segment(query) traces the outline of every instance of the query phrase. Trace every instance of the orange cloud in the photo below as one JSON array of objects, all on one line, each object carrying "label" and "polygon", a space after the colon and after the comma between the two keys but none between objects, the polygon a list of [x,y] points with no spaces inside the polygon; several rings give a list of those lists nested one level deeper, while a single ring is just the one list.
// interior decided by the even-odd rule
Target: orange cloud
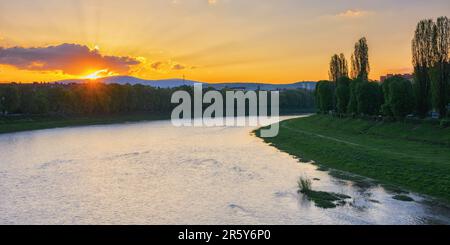
[{"label": "orange cloud", "polygon": [[215,5],[217,2],[217,0],[208,0],[208,4],[211,5]]},{"label": "orange cloud", "polygon": [[162,72],[167,72],[170,70],[179,70],[192,69],[196,69],[196,67],[194,66],[189,67],[185,65],[178,63],[172,62],[174,61],[168,60],[170,61],[157,61],[150,64],[151,69]]},{"label": "orange cloud", "polygon": [[366,16],[370,14],[370,12],[369,11],[359,10],[354,10],[350,9],[338,14],[337,16],[339,17],[348,18],[356,18]]},{"label": "orange cloud", "polygon": [[161,69],[161,68],[164,64],[164,63],[160,61],[156,61],[158,62],[155,62],[151,64],[151,68],[155,69],[153,70],[157,70]]},{"label": "orange cloud", "polygon": [[184,65],[178,64],[176,64],[172,66],[172,70],[182,70],[186,68]]},{"label": "orange cloud", "polygon": [[80,75],[84,74],[88,71],[97,70],[107,70],[114,73],[125,74],[129,72],[132,66],[142,63],[135,58],[130,57],[110,56],[100,54],[98,50],[91,50],[86,46],[75,44],[64,44],[56,46],[26,48],[22,47],[4,48],[0,47],[0,64],[13,66],[19,69],[35,71],[60,71],[65,74],[74,75]]}]

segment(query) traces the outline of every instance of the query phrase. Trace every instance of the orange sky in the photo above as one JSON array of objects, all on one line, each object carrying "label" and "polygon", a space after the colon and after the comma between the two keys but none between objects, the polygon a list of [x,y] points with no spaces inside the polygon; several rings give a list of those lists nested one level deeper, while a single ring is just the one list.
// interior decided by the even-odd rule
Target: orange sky
[{"label": "orange sky", "polygon": [[369,42],[372,79],[378,79],[381,74],[410,72],[411,68],[410,44],[416,23],[421,19],[435,17],[450,13],[450,5],[447,0],[432,0],[428,1],[414,0],[332,0],[324,1],[302,0],[116,0],[18,0],[12,1],[0,0],[0,81],[18,81],[22,82],[49,81],[72,78],[82,78],[94,73],[98,76],[113,75],[131,75],[147,79],[182,78],[210,82],[234,82],[238,81],[284,83],[328,78],[328,63],[332,54],[343,52],[349,59],[354,43],[362,36],[366,36]]}]

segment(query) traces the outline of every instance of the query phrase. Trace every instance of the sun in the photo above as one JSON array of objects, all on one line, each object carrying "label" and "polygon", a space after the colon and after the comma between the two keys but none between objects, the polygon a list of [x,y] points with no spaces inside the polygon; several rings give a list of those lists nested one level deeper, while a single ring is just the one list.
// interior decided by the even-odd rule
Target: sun
[{"label": "sun", "polygon": [[102,78],[116,75],[116,74],[112,72],[107,69],[103,69],[94,72],[88,75],[83,77],[83,79],[96,80]]}]

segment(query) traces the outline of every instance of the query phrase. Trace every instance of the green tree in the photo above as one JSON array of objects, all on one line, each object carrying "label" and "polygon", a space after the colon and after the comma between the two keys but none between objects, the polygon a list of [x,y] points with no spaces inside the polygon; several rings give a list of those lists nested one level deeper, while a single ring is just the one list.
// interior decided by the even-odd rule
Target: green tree
[{"label": "green tree", "polygon": [[49,106],[49,111],[50,111],[57,114],[63,114],[69,111],[67,110],[66,105],[66,89],[60,86],[49,87],[47,94],[47,98]]},{"label": "green tree", "polygon": [[400,76],[395,76],[387,79],[382,82],[381,86],[384,99],[383,103],[381,107],[381,111],[383,115],[392,117],[394,116],[392,111],[391,104],[391,99],[390,84],[397,80],[399,77]]},{"label": "green tree", "polygon": [[440,17],[434,26],[433,31],[433,63],[432,67],[430,71],[431,87],[431,99],[433,108],[440,114],[441,118],[446,116],[447,112],[448,98],[448,91],[450,75],[449,67],[450,31],[450,23],[448,17]]},{"label": "green tree", "polygon": [[316,104],[318,108],[319,112],[326,113],[333,110],[334,108],[334,94],[335,86],[333,82],[327,81],[321,81],[317,83],[316,88]]},{"label": "green tree", "polygon": [[381,88],[377,82],[368,82],[367,81],[360,83],[357,87],[356,91],[357,95],[357,110],[359,114],[366,115],[376,115],[379,113],[381,105],[383,100],[383,96]]},{"label": "green tree", "polygon": [[352,78],[357,79],[355,78],[361,79],[365,81],[368,81],[368,76],[370,72],[369,55],[369,50],[367,42],[367,38],[363,37],[355,44],[354,51],[351,58],[352,68]]},{"label": "green tree", "polygon": [[[171,97],[174,92],[180,90],[184,90],[193,95],[193,88],[188,86],[184,86],[177,88],[157,88],[141,85],[129,85],[93,83],[81,84],[35,84],[0,84],[0,112],[31,114],[55,114],[67,116],[120,114],[140,112],[156,113],[161,114],[169,114],[176,105],[171,103]],[[280,93],[281,110],[288,112],[300,109],[314,109],[315,105],[313,92],[305,90],[287,90]],[[219,92],[225,93],[225,89]]]},{"label": "green tree", "polygon": [[349,113],[356,114],[358,113],[358,102],[357,98],[358,92],[358,87],[364,82],[362,79],[358,78],[351,80],[349,87],[349,100],[347,108],[347,112]]},{"label": "green tree", "polygon": [[434,52],[433,44],[434,22],[430,19],[420,21],[417,25],[413,40],[412,41],[412,52],[414,71],[415,76],[414,81],[414,90],[416,97],[416,111],[420,118],[425,118],[430,108],[430,68],[433,66]]},{"label": "green tree", "polygon": [[414,93],[412,85],[410,81],[399,76],[395,76],[385,80],[382,85],[382,88],[384,96],[384,103],[382,107],[383,114],[389,116],[393,116],[398,119],[401,119],[413,112],[415,100]]},{"label": "green tree", "polygon": [[4,114],[5,109],[4,102],[5,99],[3,90],[3,86],[0,86],[0,116]]},{"label": "green tree", "polygon": [[18,86],[18,91],[20,99],[19,98],[20,104],[18,108],[18,111],[25,114],[34,114],[35,111],[37,111],[36,107],[37,105],[35,100],[36,98],[37,93],[39,93],[41,89],[39,89],[38,85],[28,84],[23,84],[25,85]]},{"label": "green tree", "polygon": [[45,93],[41,92],[39,93],[37,93],[34,97],[34,105],[35,105],[32,112],[34,114],[47,114],[49,111],[49,105],[48,98]]},{"label": "green tree", "polygon": [[3,99],[4,114],[7,114],[16,112],[19,108],[20,104],[20,100],[19,93],[18,85],[14,84],[10,84],[12,85],[9,85],[4,88]]},{"label": "green tree", "polygon": [[329,77],[331,81],[337,82],[340,78],[344,77],[348,77],[348,65],[344,55],[342,53],[339,55],[336,54],[332,56],[330,63]]}]

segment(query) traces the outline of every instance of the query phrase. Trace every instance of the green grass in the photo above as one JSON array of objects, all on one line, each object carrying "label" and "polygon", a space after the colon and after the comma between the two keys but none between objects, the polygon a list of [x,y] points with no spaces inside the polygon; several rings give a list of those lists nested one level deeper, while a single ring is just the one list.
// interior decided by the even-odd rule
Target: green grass
[{"label": "green grass", "polygon": [[346,199],[350,199],[351,197],[343,194],[327,192],[320,191],[316,191],[312,190],[312,183],[309,179],[305,178],[300,178],[298,182],[299,193],[304,194],[309,200],[314,202],[316,206],[324,209],[337,207],[339,205],[344,205]]},{"label": "green grass", "polygon": [[17,117],[0,117],[0,134],[33,130],[68,127],[75,126],[100,125],[113,124],[117,123],[130,122],[146,121],[168,119],[170,116],[159,114],[127,114],[125,115],[92,116],[90,117],[72,117],[74,118],[67,117],[49,116]]},{"label": "green grass", "polygon": [[310,188],[312,188],[312,184],[311,180],[310,180],[306,178],[300,178],[298,182],[299,191],[303,193],[306,192],[313,190]]},{"label": "green grass", "polygon": [[414,199],[408,196],[404,195],[397,195],[393,196],[393,199],[399,200],[401,201],[410,202],[414,201]]},{"label": "green grass", "polygon": [[336,169],[375,179],[379,183],[433,196],[450,203],[450,128],[444,128],[427,123],[418,124],[397,122],[393,123],[378,122],[359,119],[342,119],[320,115],[315,115],[310,117],[294,119],[282,122],[279,135],[274,138],[264,138],[265,141],[282,150],[302,159],[312,159],[323,169],[329,168]]}]

